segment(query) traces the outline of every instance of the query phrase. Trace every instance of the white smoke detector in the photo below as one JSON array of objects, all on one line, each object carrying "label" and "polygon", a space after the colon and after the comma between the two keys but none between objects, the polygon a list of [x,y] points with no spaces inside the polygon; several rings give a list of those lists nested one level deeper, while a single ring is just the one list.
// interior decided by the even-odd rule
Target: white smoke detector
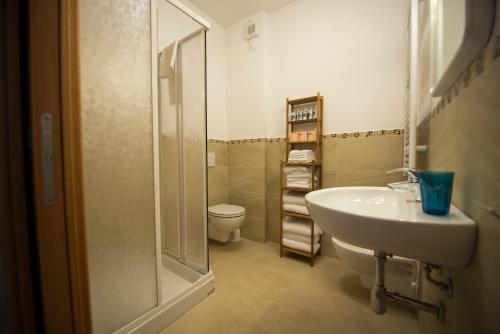
[{"label": "white smoke detector", "polygon": [[249,21],[243,25],[242,32],[242,38],[248,41],[257,37],[258,35],[257,27],[256,23],[252,21]]}]

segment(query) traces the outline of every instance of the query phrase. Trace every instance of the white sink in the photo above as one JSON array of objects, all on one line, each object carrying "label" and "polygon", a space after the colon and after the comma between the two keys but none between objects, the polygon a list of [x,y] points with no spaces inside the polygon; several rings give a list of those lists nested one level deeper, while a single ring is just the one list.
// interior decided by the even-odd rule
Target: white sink
[{"label": "white sink", "polygon": [[339,187],[320,190],[311,192],[306,195],[306,202],[309,212],[314,220],[324,231],[341,240],[362,247],[435,264],[459,268],[464,268],[468,263],[473,253],[476,237],[476,223],[452,205],[449,215],[443,216],[435,216],[426,214],[422,211],[421,204],[414,201],[414,195],[407,191],[401,190],[394,190],[384,187]]}]

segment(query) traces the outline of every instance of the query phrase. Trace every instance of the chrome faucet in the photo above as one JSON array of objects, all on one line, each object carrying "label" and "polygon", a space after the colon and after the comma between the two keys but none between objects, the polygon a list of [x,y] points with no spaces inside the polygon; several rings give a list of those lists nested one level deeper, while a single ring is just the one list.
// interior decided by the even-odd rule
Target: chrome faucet
[{"label": "chrome faucet", "polygon": [[418,183],[418,178],[415,169],[405,167],[393,169],[386,171],[387,175],[388,174],[399,172],[407,172],[408,176],[408,180],[391,183],[387,185],[389,188],[394,189],[394,186],[405,184]]},{"label": "chrome faucet", "polygon": [[389,174],[399,172],[407,172],[408,176],[408,180],[395,182],[386,185],[391,189],[397,189],[409,191],[415,195],[415,202],[420,202],[421,201],[419,184],[418,183],[417,171],[414,169],[404,167],[402,168],[398,168],[387,171],[386,174]]}]

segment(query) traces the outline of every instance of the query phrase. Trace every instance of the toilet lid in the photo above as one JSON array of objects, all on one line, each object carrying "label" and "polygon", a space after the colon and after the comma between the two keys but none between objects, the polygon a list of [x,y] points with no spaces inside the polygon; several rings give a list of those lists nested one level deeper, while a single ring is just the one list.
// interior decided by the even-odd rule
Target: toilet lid
[{"label": "toilet lid", "polygon": [[235,205],[223,204],[217,204],[219,205],[209,206],[208,211],[209,215],[219,217],[225,217],[229,218],[233,217],[237,217],[241,216],[245,214],[245,208],[240,206]]}]

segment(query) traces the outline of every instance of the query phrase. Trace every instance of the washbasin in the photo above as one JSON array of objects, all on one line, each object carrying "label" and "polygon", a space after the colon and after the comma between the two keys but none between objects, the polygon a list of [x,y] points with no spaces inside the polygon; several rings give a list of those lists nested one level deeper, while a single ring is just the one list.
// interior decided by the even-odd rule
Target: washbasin
[{"label": "washbasin", "polygon": [[458,268],[466,267],[472,256],[475,244],[477,230],[476,223],[455,207],[451,206],[449,215],[443,216],[437,216],[429,215],[423,212],[420,203],[416,202],[413,194],[404,190],[393,190],[386,187],[338,187],[314,191],[307,194],[305,198],[309,213],[317,224],[326,232],[339,239],[357,246],[435,264]]}]

